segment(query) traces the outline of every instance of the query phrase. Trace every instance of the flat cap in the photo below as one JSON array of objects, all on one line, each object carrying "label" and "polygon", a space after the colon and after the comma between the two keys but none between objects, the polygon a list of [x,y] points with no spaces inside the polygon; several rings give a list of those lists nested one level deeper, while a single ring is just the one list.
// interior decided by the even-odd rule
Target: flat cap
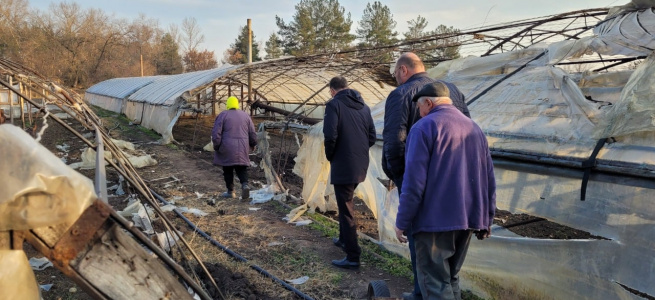
[{"label": "flat cap", "polygon": [[448,88],[445,83],[439,81],[431,83],[425,85],[416,93],[412,99],[412,101],[417,101],[421,97],[425,96],[430,97],[450,97],[450,92]]}]

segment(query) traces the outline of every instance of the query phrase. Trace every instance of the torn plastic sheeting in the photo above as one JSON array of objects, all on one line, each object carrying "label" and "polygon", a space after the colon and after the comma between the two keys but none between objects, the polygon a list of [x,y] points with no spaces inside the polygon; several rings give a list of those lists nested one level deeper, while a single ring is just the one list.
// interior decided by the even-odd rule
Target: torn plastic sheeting
[{"label": "torn plastic sheeting", "polygon": [[[175,234],[173,234],[169,231],[168,231],[160,233],[156,233],[157,240],[162,249],[164,249],[167,253],[174,246],[179,239],[179,236]],[[178,231],[179,235],[184,235],[183,234],[183,232]]]},{"label": "torn plastic sheeting", "polygon": [[274,189],[270,185],[266,185],[261,189],[256,190],[250,192],[250,196],[252,199],[250,202],[251,206],[253,204],[258,204],[267,202],[273,199],[275,195]]},{"label": "torn plastic sheeting", "polygon": [[175,208],[180,212],[183,213],[190,213],[197,217],[203,217],[208,215],[209,214],[199,209],[196,208],[180,207]]},{"label": "torn plastic sheeting", "polygon": [[33,257],[29,259],[29,263],[32,269],[37,271],[41,271],[49,267],[53,266],[52,262],[45,257],[37,258]]},{"label": "torn plastic sheeting", "polygon": [[285,281],[292,284],[298,285],[306,283],[309,279],[309,277],[307,276],[303,276],[295,279],[286,279]]},{"label": "torn plastic sheeting", "polygon": [[52,288],[53,284],[42,284],[44,285],[39,285],[39,289],[40,289],[44,291],[48,291]]},{"label": "torn plastic sheeting", "polygon": [[[81,156],[83,162],[79,162],[71,164],[68,166],[74,169],[94,169],[96,165],[96,151],[90,148],[85,148]],[[157,160],[153,159],[151,155],[135,156],[131,155],[128,153],[124,153],[127,158],[130,162],[135,168],[141,168],[149,166],[153,166],[157,164]],[[104,155],[106,159],[112,159],[113,157],[110,151],[105,151]]]},{"label": "torn plastic sheeting", "polygon": [[0,155],[3,159],[3,165],[0,169],[0,222],[0,231],[17,230],[24,230],[64,223],[72,224],[93,201],[97,198],[91,180],[69,168],[60,160],[20,128],[9,124],[0,126]]},{"label": "torn plastic sheeting", "polygon": [[620,100],[611,107],[607,109],[606,117],[595,130],[593,136],[596,138],[602,138],[620,136],[641,132],[649,132],[655,130],[655,107],[653,99],[653,95],[655,95],[655,54],[651,54],[644,62],[640,64],[634,72],[623,89]]},{"label": "torn plastic sheeting", "polygon": [[[16,299],[37,300],[41,299],[38,285],[34,274],[23,250],[0,250],[0,278],[10,278],[10,280],[0,280],[0,299]],[[10,125],[2,125],[1,128]]]},{"label": "torn plastic sheeting", "polygon": [[154,230],[152,226],[151,219],[148,215],[144,206],[140,203],[139,204],[137,213],[132,213],[132,219],[136,227],[142,228],[143,232],[147,234],[154,234]]},{"label": "torn plastic sheeting", "polygon": [[629,12],[625,12],[621,15],[612,16],[608,15],[606,21],[602,22],[594,28],[594,32],[602,42],[603,50],[598,50],[601,54],[612,55],[619,55],[641,56],[651,54],[655,46],[655,33],[650,29],[655,28],[655,13],[652,8],[639,11]]}]

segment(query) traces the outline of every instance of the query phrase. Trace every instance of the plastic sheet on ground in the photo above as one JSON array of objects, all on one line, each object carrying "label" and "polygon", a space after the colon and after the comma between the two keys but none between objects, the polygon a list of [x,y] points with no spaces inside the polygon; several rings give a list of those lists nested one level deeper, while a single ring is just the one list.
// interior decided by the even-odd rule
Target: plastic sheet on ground
[{"label": "plastic sheet on ground", "polygon": [[262,188],[257,190],[255,190],[250,192],[250,196],[252,199],[250,202],[251,206],[253,204],[259,204],[267,202],[271,200],[275,197],[275,190],[277,190],[271,186],[273,185],[267,185]]},{"label": "plastic sheet on ground", "polygon": [[37,271],[41,271],[49,267],[53,266],[52,262],[45,257],[37,258],[33,257],[29,259],[29,263],[32,269]]},{"label": "plastic sheet on ground", "polygon": [[[162,249],[163,249],[167,252],[171,250],[171,249],[176,243],[179,239],[178,235],[174,234],[169,231],[168,231],[160,233],[156,233],[156,237],[158,242]],[[183,233],[178,231],[178,232],[181,236]]]},{"label": "plastic sheet on ground", "polygon": [[[90,148],[85,148],[81,156],[82,162],[73,163],[68,166],[74,169],[94,169],[96,165],[96,151]],[[134,168],[141,168],[149,166],[153,166],[157,164],[157,161],[150,155],[144,155],[136,156],[131,154],[127,152],[123,152]],[[134,145],[125,141],[118,143],[124,147],[123,150],[134,150]],[[111,152],[105,150],[104,154],[105,158],[111,160],[113,157]],[[112,141],[117,142],[117,139]]]},{"label": "plastic sheet on ground", "polygon": [[309,279],[309,277],[307,276],[303,276],[295,279],[286,279],[285,281],[292,284],[299,285],[304,283],[308,281]]}]

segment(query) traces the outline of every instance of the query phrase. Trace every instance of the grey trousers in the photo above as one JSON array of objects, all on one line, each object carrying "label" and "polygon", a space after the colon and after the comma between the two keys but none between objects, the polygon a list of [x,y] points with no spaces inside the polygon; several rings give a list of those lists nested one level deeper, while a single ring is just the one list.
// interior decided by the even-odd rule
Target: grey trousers
[{"label": "grey trousers", "polygon": [[421,232],[414,234],[414,240],[416,252],[416,266],[419,285],[423,299],[461,300],[461,291],[459,285],[459,278],[458,274],[464,262],[472,234],[472,230],[458,230],[460,231],[436,232]]}]

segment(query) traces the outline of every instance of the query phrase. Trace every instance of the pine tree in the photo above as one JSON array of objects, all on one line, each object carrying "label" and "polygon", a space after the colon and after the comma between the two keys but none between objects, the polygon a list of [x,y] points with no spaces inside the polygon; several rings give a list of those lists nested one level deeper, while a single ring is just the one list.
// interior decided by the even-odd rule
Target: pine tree
[{"label": "pine tree", "polygon": [[436,40],[431,41],[419,44],[414,44],[410,50],[417,52],[417,55],[429,66],[441,61],[455,59],[460,57],[459,51],[461,44],[457,35],[460,31],[452,26],[448,27],[442,24],[438,26],[435,30],[426,32],[424,31],[428,24],[427,20],[419,15],[416,19],[408,21],[408,32],[404,33],[405,39],[416,39],[429,36],[437,36]]},{"label": "pine tree", "polygon": [[382,46],[392,44],[396,42],[398,33],[394,31],[396,24],[391,13],[389,8],[385,5],[382,5],[379,1],[375,1],[372,6],[369,2],[363,13],[362,18],[356,31],[358,37],[363,42],[359,45],[366,46]]},{"label": "pine tree", "polygon": [[[231,64],[244,64],[248,63],[248,26],[243,26],[239,28],[240,32],[236,39],[234,43],[230,45],[230,48],[226,51],[224,61]],[[253,31],[252,36],[253,43],[252,46],[252,61],[259,61],[263,60],[259,57],[259,45],[255,42],[255,36]]]},{"label": "pine tree", "polygon": [[404,33],[405,40],[406,39],[415,39],[425,36],[424,31],[428,24],[427,20],[423,17],[419,15],[417,15],[419,16],[415,19],[408,21],[407,20],[408,26],[408,32]]},{"label": "pine tree", "polygon": [[339,4],[338,0],[302,0],[295,6],[296,10],[292,20],[287,25],[282,18],[276,16],[276,23],[279,28],[278,34],[282,39],[282,44],[285,53],[298,56],[322,52],[333,52],[348,47],[355,37],[349,33],[352,24],[350,13],[345,14],[345,9]]},{"label": "pine tree", "polygon": [[283,55],[281,47],[280,46],[282,42],[276,33],[272,33],[269,37],[268,41],[266,41],[265,46],[265,50],[267,54],[266,53],[265,59],[273,59],[278,58]]},{"label": "pine tree", "polygon": [[439,38],[424,45],[425,48],[432,49],[425,52],[426,58],[424,59],[441,61],[455,59],[460,57],[459,51],[461,43],[457,34],[461,31],[451,26],[447,27],[446,25],[440,24],[436,29],[425,34],[429,36],[437,35]]},{"label": "pine tree", "polygon": [[171,34],[167,33],[162,36],[160,41],[159,50],[154,60],[154,64],[156,68],[156,74],[161,75],[165,75],[178,74],[182,72],[182,59],[178,52],[178,44],[174,40]]}]

